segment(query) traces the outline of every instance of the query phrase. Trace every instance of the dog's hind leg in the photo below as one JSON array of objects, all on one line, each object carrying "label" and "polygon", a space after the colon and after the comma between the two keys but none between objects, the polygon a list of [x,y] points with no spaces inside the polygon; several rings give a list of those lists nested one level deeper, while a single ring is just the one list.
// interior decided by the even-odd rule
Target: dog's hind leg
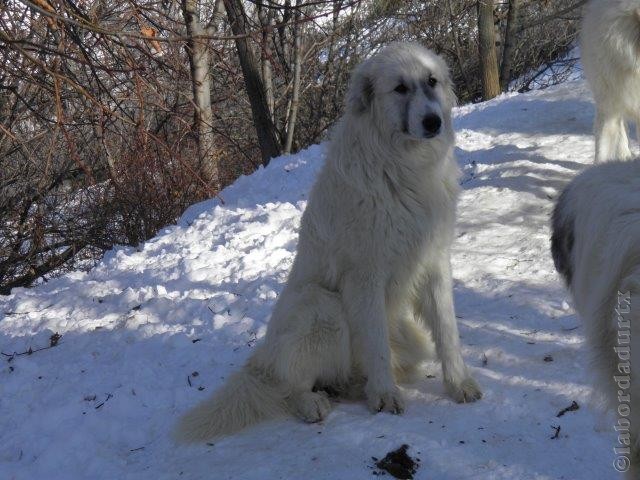
[{"label": "dog's hind leg", "polygon": [[437,354],[442,363],[444,383],[449,395],[458,402],[472,402],[482,397],[481,389],[476,382],[470,375],[462,357],[458,329],[454,311],[452,281],[448,257],[431,266],[425,274],[416,304],[416,316],[423,321],[426,325],[431,330],[436,347]]},{"label": "dog's hind leg", "polygon": [[605,112],[599,109],[596,114],[595,124],[596,152],[595,162],[598,163],[613,160],[626,160],[632,157],[625,123],[624,119],[621,115]]},{"label": "dog's hind leg", "polygon": [[350,345],[348,332],[339,295],[316,285],[308,285],[294,292],[288,292],[293,300],[289,302],[285,301],[279,304],[287,310],[273,313],[289,316],[286,322],[282,322],[273,329],[268,353],[272,358],[262,360],[272,365],[274,375],[281,383],[286,390],[286,400],[288,408],[293,414],[308,422],[322,421],[329,413],[331,406],[327,395],[323,392],[312,391],[317,383],[328,384],[346,382],[349,373],[350,361]]}]

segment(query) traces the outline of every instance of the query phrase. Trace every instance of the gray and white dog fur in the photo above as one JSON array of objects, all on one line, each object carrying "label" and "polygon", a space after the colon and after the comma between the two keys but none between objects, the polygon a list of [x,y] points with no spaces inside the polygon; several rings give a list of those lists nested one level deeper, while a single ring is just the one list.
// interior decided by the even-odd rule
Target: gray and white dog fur
[{"label": "gray and white dog fur", "polygon": [[584,15],[581,32],[581,53],[585,76],[592,91],[597,109],[595,122],[596,150],[595,163],[613,160],[624,160],[632,158],[625,121],[634,120],[640,133],[640,0],[591,0]]},{"label": "gray and white dog fur", "polygon": [[453,301],[449,250],[453,239],[459,172],[453,155],[454,141],[451,112],[456,100],[446,64],[439,56],[417,44],[397,43],[385,48],[355,68],[347,94],[345,111],[332,134],[325,165],[318,176],[302,218],[297,254],[285,287],[277,301],[265,337],[245,366],[210,398],[185,415],[176,429],[177,438],[186,441],[200,441],[235,432],[260,421],[291,413],[309,422],[322,421],[332,407],[322,388],[327,387],[347,397],[365,397],[370,411],[401,413],[405,404],[396,382],[414,379],[419,365],[435,351],[442,363],[443,379],[449,395],[458,402],[471,402],[481,397],[481,391],[463,361]]},{"label": "gray and white dog fur", "polygon": [[[593,355],[594,382],[598,392],[603,393],[611,410],[616,410],[621,402],[619,395],[631,395],[630,427],[632,447],[630,479],[640,479],[640,381],[636,372],[640,372],[640,252],[640,158],[635,160],[610,162],[587,169],[573,180],[562,193],[555,208],[552,220],[552,253],[555,265],[565,280],[573,297],[576,310],[584,322],[587,339]],[[630,366],[630,387],[622,390],[613,377],[629,375]],[[628,348],[631,354],[630,365],[625,366],[624,351],[619,356],[614,347]]]}]

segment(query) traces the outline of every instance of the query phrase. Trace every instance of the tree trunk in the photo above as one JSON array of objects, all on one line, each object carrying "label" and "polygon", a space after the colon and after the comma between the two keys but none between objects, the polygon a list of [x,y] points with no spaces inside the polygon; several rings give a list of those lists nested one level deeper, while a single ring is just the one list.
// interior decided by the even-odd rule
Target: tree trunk
[{"label": "tree trunk", "polygon": [[292,98],[287,118],[287,127],[286,140],[284,149],[284,153],[290,153],[292,148],[294,132],[299,104],[299,99],[302,55],[301,48],[301,33],[302,27],[300,24],[300,0],[297,0],[294,17],[293,32],[293,69]]},{"label": "tree trunk", "polygon": [[511,80],[513,60],[516,44],[516,33],[519,27],[521,0],[509,0],[509,6],[506,30],[504,39],[504,47],[501,65],[500,78],[501,91],[507,91]]},{"label": "tree trunk", "polygon": [[247,37],[248,30],[244,11],[241,0],[224,0],[225,7],[232,31],[236,37],[235,41],[245,83],[245,87],[250,101],[253,119],[260,147],[263,165],[267,166],[271,158],[278,156],[281,152],[276,130],[270,114],[264,86],[260,73],[259,65],[249,44]]},{"label": "tree trunk", "polygon": [[493,0],[478,0],[478,21],[479,43],[480,66],[482,79],[483,100],[487,100],[495,97],[500,94],[500,85],[496,50],[495,45],[494,14],[494,5]]},{"label": "tree trunk", "polygon": [[272,120],[274,119],[275,105],[275,100],[273,84],[273,77],[271,61],[272,55],[270,41],[271,43],[270,32],[273,22],[273,17],[272,10],[267,8],[261,3],[256,4],[258,16],[262,29],[261,59],[261,68],[262,78],[265,88],[265,94],[267,103]]},{"label": "tree trunk", "polygon": [[202,167],[206,180],[216,192],[220,189],[219,167],[215,155],[214,134],[212,128],[213,113],[212,113],[210,93],[211,89],[210,66],[209,52],[206,40],[202,37],[205,33],[199,18],[197,0],[182,0],[182,11],[188,35],[187,49],[190,65],[193,98],[195,109],[195,129],[197,133],[197,141],[199,161]]}]

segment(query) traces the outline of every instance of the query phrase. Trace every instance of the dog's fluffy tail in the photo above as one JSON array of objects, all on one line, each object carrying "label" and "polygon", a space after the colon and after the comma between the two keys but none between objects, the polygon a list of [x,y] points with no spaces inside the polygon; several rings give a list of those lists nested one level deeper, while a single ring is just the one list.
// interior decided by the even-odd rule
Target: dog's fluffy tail
[{"label": "dog's fluffy tail", "polygon": [[174,437],[177,441],[187,443],[199,442],[234,433],[259,422],[287,414],[285,395],[271,379],[263,376],[246,365],[242,370],[232,375],[226,384],[211,397],[195,407],[181,418],[174,432]]}]

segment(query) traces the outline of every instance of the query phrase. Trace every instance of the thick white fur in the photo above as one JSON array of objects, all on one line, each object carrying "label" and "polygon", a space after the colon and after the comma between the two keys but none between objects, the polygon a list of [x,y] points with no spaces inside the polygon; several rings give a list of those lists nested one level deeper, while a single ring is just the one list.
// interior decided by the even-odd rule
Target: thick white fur
[{"label": "thick white fur", "polygon": [[[585,323],[588,341],[592,349],[597,388],[606,395],[611,409],[616,410],[620,402],[618,398],[620,389],[613,376],[626,374],[619,370],[620,360],[613,347],[624,346],[627,328],[618,320],[630,321],[631,387],[622,394],[631,394],[631,432],[634,444],[632,471],[628,478],[640,479],[640,392],[640,328],[637,324],[640,320],[640,159],[623,162],[612,162],[588,169],[572,181],[560,198],[554,214],[553,254],[558,269],[564,273],[575,302],[575,307]],[[622,300],[618,309],[618,292],[630,294],[630,307]],[[618,331],[623,333],[618,344]]]},{"label": "thick white fur", "polygon": [[632,157],[625,124],[625,120],[634,120],[640,133],[640,0],[591,0],[587,7],[582,26],[581,39],[581,50],[584,72],[593,93],[597,110],[595,122],[596,148],[595,162],[601,162],[618,159],[624,160]]},{"label": "thick white fur", "polygon": [[[453,304],[450,259],[458,191],[458,171],[453,155],[454,139],[450,112],[456,101],[446,64],[436,54],[416,44],[392,44],[360,65],[353,74],[346,101],[346,112],[334,130],[325,165],[313,188],[301,224],[297,255],[286,285],[275,306],[266,336],[248,363],[220,391],[184,417],[176,433],[181,440],[198,441],[230,433],[267,418],[290,412],[309,422],[321,421],[331,411],[327,395],[313,387],[327,387],[349,397],[366,397],[370,410],[401,413],[405,404],[396,382],[413,378],[420,363],[428,358],[433,344],[442,363],[444,381],[450,395],[458,402],[474,401],[482,395],[463,362]],[[441,132],[428,139],[421,121],[428,114],[442,118]],[[402,94],[394,90],[401,82],[408,90]],[[427,85],[430,75],[438,82],[433,88]]]}]

